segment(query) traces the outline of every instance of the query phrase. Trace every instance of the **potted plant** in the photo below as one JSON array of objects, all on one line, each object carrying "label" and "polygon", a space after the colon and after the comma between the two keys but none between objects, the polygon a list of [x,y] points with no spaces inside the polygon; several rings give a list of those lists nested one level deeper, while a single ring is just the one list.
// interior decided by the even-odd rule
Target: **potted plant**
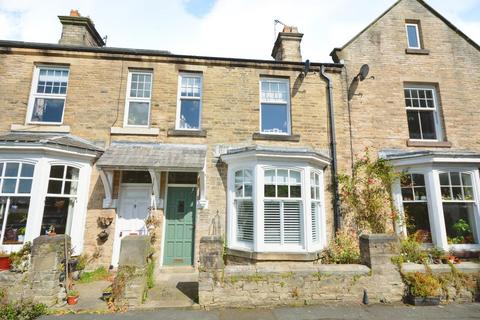
[{"label": "potted plant", "polygon": [[3,251],[1,251],[0,254],[0,271],[9,270],[11,266],[11,262],[10,255],[7,253]]},{"label": "potted plant", "polygon": [[73,305],[77,304],[79,295],[77,290],[69,290],[67,296],[67,304],[72,305]]},{"label": "potted plant", "polygon": [[440,295],[441,285],[438,279],[430,273],[421,273],[417,272],[415,273],[406,275],[405,279],[408,286],[408,293],[406,299],[408,303],[417,306],[432,306],[439,305],[440,301]]},{"label": "potted plant", "polygon": [[46,234],[49,236],[55,236],[56,234],[55,230],[55,226],[54,225],[50,225],[48,229],[46,230]]},{"label": "potted plant", "polygon": [[107,302],[111,300],[113,294],[113,290],[112,285],[109,285],[108,287],[103,290],[102,295],[102,299]]},{"label": "potted plant", "polygon": [[23,227],[20,227],[17,231],[17,241],[21,243],[25,242],[24,241],[25,235],[25,229],[27,228]]}]

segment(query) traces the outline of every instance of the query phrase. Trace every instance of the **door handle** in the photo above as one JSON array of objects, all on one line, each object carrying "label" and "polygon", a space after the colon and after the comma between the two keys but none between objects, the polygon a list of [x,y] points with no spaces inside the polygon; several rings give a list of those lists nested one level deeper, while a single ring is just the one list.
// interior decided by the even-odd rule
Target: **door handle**
[{"label": "door handle", "polygon": [[122,237],[123,232],[122,231],[119,233],[119,237]]}]

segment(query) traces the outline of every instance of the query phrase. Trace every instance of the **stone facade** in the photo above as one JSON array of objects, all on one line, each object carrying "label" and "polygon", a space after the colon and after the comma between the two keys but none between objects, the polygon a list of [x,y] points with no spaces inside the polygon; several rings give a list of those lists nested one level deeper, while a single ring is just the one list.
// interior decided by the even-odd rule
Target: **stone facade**
[{"label": "stone facade", "polygon": [[[480,85],[480,52],[478,46],[466,40],[459,31],[455,30],[425,6],[423,1],[411,0],[403,0],[398,3],[345,46],[332,52],[335,60],[344,63],[345,81],[342,86],[353,89],[350,84],[355,83],[349,104],[349,112],[351,124],[351,154],[362,154],[366,146],[375,151],[385,149],[424,150],[455,150],[464,149],[480,152],[480,141],[471,137],[479,134],[478,120],[480,119],[476,107],[480,94],[477,89]],[[438,91],[441,108],[441,116],[445,143],[426,143],[414,144],[410,142],[403,89],[405,84],[422,84],[434,86]],[[405,21],[420,21],[424,51],[407,50],[407,40],[405,30]],[[353,81],[363,64],[369,64],[370,72],[366,80],[357,83]],[[387,118],[389,125],[384,125]]]}]

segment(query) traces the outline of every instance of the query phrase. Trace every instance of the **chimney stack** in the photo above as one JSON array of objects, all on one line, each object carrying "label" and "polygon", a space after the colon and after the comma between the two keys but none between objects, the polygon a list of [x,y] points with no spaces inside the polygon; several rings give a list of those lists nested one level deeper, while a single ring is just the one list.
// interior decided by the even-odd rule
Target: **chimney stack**
[{"label": "chimney stack", "polygon": [[101,47],[105,45],[105,43],[95,28],[93,21],[88,17],[82,17],[78,11],[72,9],[69,16],[58,16],[59,19],[63,26],[62,34],[58,44],[68,45],[88,47]]},{"label": "chimney stack", "polygon": [[302,61],[301,50],[300,45],[303,35],[302,33],[299,33],[297,27],[291,26],[284,26],[283,31],[279,33],[271,54],[274,59],[278,61],[294,61],[298,62]]}]

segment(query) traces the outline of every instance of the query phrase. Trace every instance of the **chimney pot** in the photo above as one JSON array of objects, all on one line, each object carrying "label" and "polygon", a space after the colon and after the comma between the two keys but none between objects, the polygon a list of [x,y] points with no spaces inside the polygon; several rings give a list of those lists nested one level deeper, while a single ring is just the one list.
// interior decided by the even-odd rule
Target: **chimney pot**
[{"label": "chimney pot", "polygon": [[78,10],[71,9],[70,14],[71,17],[81,17],[81,16]]}]

